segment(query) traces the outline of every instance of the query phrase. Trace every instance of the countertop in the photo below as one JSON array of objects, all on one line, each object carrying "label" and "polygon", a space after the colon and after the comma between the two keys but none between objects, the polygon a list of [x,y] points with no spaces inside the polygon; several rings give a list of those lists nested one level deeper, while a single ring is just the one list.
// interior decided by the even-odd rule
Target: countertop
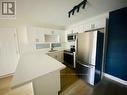
[{"label": "countertop", "polygon": [[63,69],[64,67],[65,69],[65,65],[64,65],[60,62],[49,56],[44,52],[39,51],[35,51],[33,52],[29,52],[21,55],[18,65],[16,69],[16,71],[13,78],[12,83],[12,87],[16,87],[26,83],[29,82],[30,82],[34,79],[47,74],[54,71]]}]

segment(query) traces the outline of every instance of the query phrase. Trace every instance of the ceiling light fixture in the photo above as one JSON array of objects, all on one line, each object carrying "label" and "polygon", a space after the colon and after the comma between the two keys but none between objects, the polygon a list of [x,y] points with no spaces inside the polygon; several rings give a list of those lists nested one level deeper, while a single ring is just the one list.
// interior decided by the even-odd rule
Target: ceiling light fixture
[{"label": "ceiling light fixture", "polygon": [[84,8],[85,10],[85,8],[87,1],[88,0],[83,0],[82,2],[77,5],[73,7],[73,9],[68,12],[68,17],[70,18],[71,15],[75,15],[74,14],[77,9],[77,12],[79,12],[81,6],[83,10]]}]

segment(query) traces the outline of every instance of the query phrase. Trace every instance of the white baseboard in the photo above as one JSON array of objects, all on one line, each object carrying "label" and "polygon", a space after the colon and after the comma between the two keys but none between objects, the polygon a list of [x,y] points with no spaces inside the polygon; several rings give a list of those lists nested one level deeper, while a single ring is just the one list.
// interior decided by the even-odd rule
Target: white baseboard
[{"label": "white baseboard", "polygon": [[110,79],[120,83],[124,85],[127,85],[127,81],[121,79],[113,76],[106,73],[104,73],[104,76]]}]

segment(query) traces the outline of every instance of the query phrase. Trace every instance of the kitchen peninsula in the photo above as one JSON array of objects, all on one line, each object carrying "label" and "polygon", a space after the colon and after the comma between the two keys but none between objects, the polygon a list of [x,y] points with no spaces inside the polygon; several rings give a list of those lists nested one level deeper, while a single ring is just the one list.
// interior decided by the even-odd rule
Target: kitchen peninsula
[{"label": "kitchen peninsula", "polygon": [[23,54],[20,58],[19,63],[16,70],[12,83],[12,88],[14,88],[18,86],[20,86],[29,82],[32,82],[33,85],[34,95],[58,95],[58,93],[60,90],[60,70],[64,69],[65,67],[62,63],[54,59],[47,55],[46,54],[46,53],[38,51],[33,51],[35,52],[31,52]]}]

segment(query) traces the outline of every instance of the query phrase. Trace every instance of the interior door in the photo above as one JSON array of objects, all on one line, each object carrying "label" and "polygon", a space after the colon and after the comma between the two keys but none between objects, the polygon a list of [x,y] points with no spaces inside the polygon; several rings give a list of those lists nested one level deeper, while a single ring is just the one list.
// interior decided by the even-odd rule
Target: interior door
[{"label": "interior door", "polygon": [[7,29],[3,28],[5,29],[1,28],[3,29],[0,28],[0,76],[6,75],[9,74],[14,73],[15,70],[18,63],[18,49],[17,45],[18,47],[17,42],[16,29]]}]

